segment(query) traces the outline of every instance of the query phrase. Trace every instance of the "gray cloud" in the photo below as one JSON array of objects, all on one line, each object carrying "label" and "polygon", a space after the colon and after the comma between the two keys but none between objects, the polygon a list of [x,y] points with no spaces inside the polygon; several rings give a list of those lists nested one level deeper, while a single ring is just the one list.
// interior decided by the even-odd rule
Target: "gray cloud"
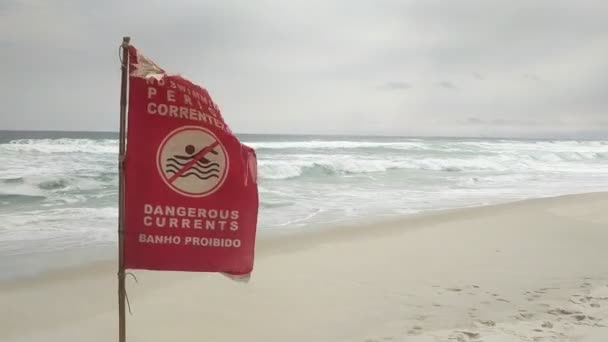
[{"label": "gray cloud", "polygon": [[[118,46],[123,35],[131,35],[135,45],[169,72],[180,73],[208,88],[235,132],[392,134],[419,135],[494,135],[530,136],[605,135],[608,85],[604,77],[608,64],[608,1],[539,0],[534,2],[465,0],[456,2],[383,0],[371,2],[297,0],[286,2],[266,0],[251,2],[176,1],[169,3],[142,1],[75,1],[10,0],[0,3],[0,95],[0,129],[59,129],[116,130],[119,80]],[[539,122],[532,130],[527,120]],[[480,122],[467,122],[476,117]]]},{"label": "gray cloud", "polygon": [[484,80],[485,78],[481,73],[477,72],[473,72],[472,75],[475,79],[480,80]]},{"label": "gray cloud", "polygon": [[454,90],[458,88],[453,82],[447,81],[440,81],[442,82],[438,82],[437,85],[439,87],[446,89]]}]

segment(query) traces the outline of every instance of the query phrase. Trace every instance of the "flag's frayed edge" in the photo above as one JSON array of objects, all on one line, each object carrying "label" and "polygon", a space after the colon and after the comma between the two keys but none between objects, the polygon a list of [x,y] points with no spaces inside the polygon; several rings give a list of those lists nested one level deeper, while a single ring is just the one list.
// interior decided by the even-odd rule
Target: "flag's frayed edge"
[{"label": "flag's frayed edge", "polygon": [[167,73],[155,63],[151,60],[146,57],[137,50],[137,61],[133,65],[134,68],[131,72],[131,76],[136,77],[147,79],[150,78],[154,78],[160,81]]}]

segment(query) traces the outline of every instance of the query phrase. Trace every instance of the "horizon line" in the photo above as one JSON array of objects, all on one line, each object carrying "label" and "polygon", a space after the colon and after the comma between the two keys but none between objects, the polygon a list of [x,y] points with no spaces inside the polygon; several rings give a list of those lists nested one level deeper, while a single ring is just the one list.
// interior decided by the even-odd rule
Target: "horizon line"
[{"label": "horizon line", "polygon": [[[336,137],[359,137],[382,138],[432,138],[455,139],[500,139],[509,140],[516,139],[533,140],[531,139],[548,140],[554,139],[558,140],[575,139],[573,136],[532,136],[528,137],[520,136],[513,136],[509,137],[505,136],[477,135],[455,136],[457,135],[406,135],[382,134],[340,133],[267,133],[235,132],[234,135],[255,135],[278,136],[292,136],[296,137],[309,136]],[[12,129],[0,129],[0,132],[19,132],[42,133],[89,133],[112,134],[119,134],[119,131],[104,131],[74,130],[44,130],[32,129],[28,130]],[[602,140],[607,138],[593,137],[577,137],[576,139],[589,140]]]}]

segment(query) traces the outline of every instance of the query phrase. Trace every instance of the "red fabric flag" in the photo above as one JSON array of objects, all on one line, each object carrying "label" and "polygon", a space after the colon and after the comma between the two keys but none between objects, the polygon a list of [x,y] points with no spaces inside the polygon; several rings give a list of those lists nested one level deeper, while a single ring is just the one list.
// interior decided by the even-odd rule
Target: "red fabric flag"
[{"label": "red fabric flag", "polygon": [[127,269],[139,269],[208,272],[220,272],[237,276],[247,276],[252,272],[258,210],[257,169],[256,155],[253,149],[242,144],[230,130],[218,108],[205,89],[179,76],[170,75],[140,53],[133,47],[129,47],[129,106],[126,155],[124,163],[125,193],[124,262]]}]

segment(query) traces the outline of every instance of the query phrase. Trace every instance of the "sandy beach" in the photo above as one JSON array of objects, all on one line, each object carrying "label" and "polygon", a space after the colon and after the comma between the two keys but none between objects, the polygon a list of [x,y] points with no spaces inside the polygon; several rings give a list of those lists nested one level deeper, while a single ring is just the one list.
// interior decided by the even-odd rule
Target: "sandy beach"
[{"label": "sandy beach", "polygon": [[[495,341],[608,341],[608,193],[595,193],[523,201],[500,205],[424,213],[388,220],[259,239],[254,274],[249,284],[238,283],[216,274],[206,274],[135,271],[139,283],[128,278],[128,292],[133,314],[127,319],[128,341]],[[117,341],[116,279],[114,263],[100,263],[84,268],[60,271],[34,278],[2,283],[0,289],[0,340],[4,342],[29,341]]]}]

